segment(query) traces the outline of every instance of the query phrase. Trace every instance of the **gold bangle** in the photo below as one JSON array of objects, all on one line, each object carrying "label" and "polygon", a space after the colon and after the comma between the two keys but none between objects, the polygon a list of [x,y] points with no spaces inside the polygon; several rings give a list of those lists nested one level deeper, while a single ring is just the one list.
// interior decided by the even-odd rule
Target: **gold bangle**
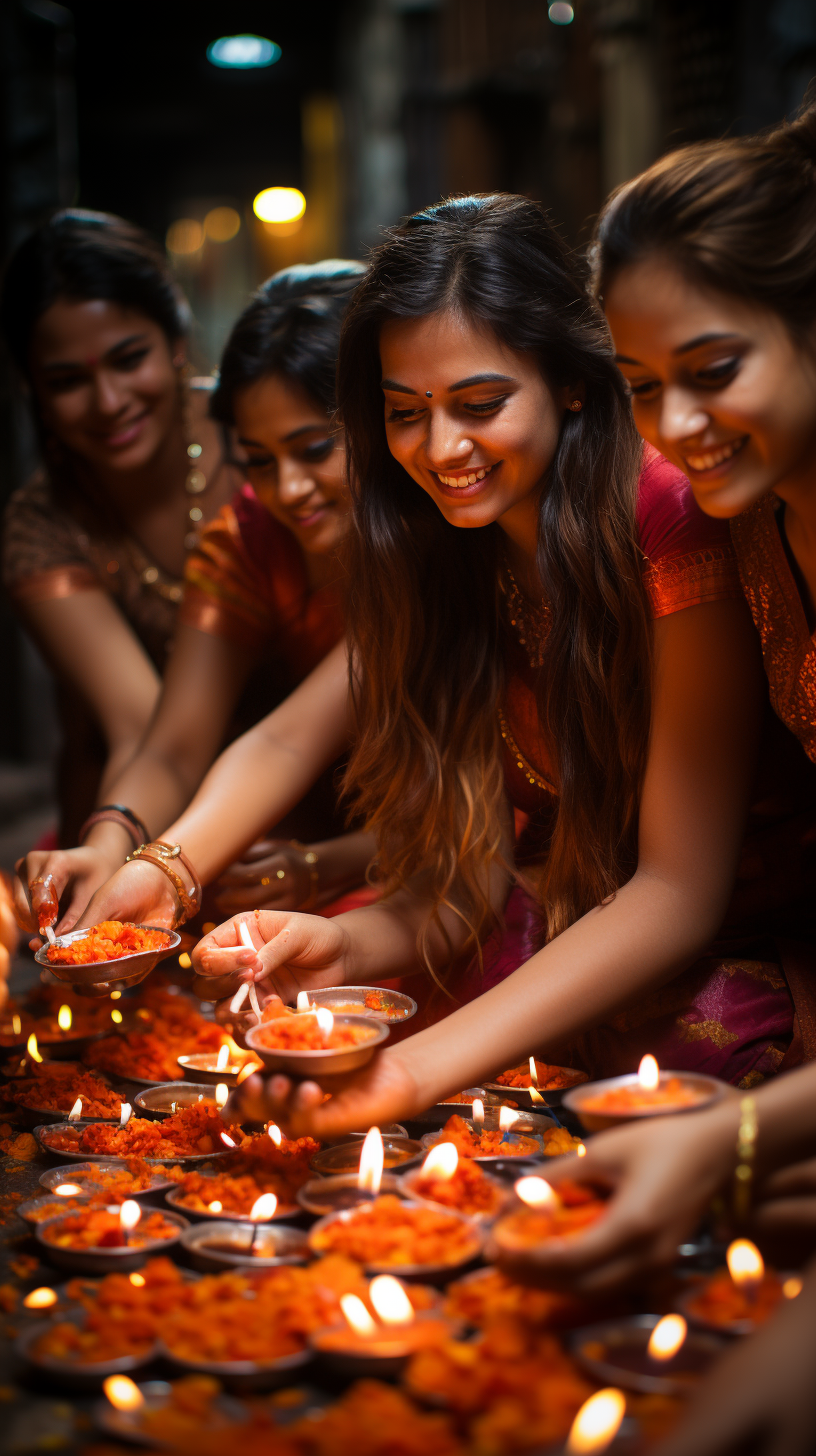
[{"label": "gold bangle", "polygon": [[180,908],[174,922],[176,926],[192,918],[200,910],[201,892],[199,884],[194,880],[192,894],[188,892],[181,878],[171,866],[170,861],[179,859],[180,851],[179,846],[170,846],[158,840],[138,846],[127,858],[127,862],[143,860],[160,868],[173,885],[178,899]]},{"label": "gold bangle", "polygon": [[289,844],[303,854],[304,860],[310,871],[310,892],[308,898],[299,908],[301,912],[308,912],[317,902],[319,890],[319,858],[316,852],[308,848],[297,840],[291,840]]},{"label": "gold bangle", "polygon": [[738,1159],[734,1177],[733,1211],[735,1220],[738,1224],[744,1223],[750,1210],[758,1125],[755,1098],[749,1095],[740,1099],[740,1122],[738,1128],[736,1150]]}]

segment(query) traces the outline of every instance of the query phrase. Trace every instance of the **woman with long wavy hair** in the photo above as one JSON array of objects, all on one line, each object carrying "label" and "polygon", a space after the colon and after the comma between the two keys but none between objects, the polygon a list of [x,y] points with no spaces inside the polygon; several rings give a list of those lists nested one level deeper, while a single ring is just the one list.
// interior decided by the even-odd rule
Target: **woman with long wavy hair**
[{"label": "woman with long wavy hair", "polygon": [[[348,314],[339,357],[339,397],[356,485],[357,538],[350,573],[356,743],[347,784],[378,839],[383,901],[326,924],[308,916],[259,914],[248,920],[257,950],[240,952],[237,918],[203,940],[196,957],[200,973],[265,979],[287,1000],[299,988],[385,978],[425,964],[440,978],[505,917],[504,950],[518,917],[510,890],[534,899],[541,923],[526,952],[484,964],[477,995],[439,1023],[379,1055],[322,1107],[316,1086],[269,1083],[267,1101],[294,1126],[325,1133],[417,1110],[537,1050],[556,1056],[572,1043],[592,1072],[626,1070],[648,1048],[673,1065],[708,1065],[734,1080],[774,1069],[791,1043],[792,1001],[775,964],[754,975],[719,946],[702,955],[727,918],[754,770],[762,710],[755,640],[725,530],[698,512],[684,477],[653,452],[641,453],[601,312],[540,208],[523,198],[459,199],[421,213],[387,235]],[[530,816],[520,853],[513,853],[509,805]]]}]

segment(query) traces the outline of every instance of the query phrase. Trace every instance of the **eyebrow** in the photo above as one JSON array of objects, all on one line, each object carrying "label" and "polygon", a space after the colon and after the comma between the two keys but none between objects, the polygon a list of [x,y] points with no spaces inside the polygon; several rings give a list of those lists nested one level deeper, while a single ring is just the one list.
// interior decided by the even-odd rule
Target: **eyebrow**
[{"label": "eyebrow", "polygon": [[[495,373],[484,373],[470,376],[451,385],[448,392],[455,392],[484,383],[516,383],[517,381],[511,376]],[[381,389],[416,396],[418,392],[409,387],[385,378],[381,383]]]},{"label": "eyebrow", "polygon": [[[316,423],[298,427],[282,438],[285,444],[309,433],[324,432],[329,433],[329,426]],[[269,447],[262,442],[253,439],[249,437],[239,436],[238,441],[243,446],[249,446],[259,449],[268,449]]]},{"label": "eyebrow", "polygon": [[[148,338],[147,334],[142,333],[127,337],[114,345],[106,351],[102,358],[107,358],[131,346]],[[86,368],[85,361],[77,360],[50,362],[42,366],[44,372],[52,372]]]},{"label": "eyebrow", "polygon": [[[737,339],[737,335],[730,332],[713,332],[700,335],[680,346],[673,351],[673,357],[679,357],[711,343],[717,343]],[[641,361],[621,354],[616,354],[615,359],[617,364],[625,364],[637,367],[645,367]]]}]

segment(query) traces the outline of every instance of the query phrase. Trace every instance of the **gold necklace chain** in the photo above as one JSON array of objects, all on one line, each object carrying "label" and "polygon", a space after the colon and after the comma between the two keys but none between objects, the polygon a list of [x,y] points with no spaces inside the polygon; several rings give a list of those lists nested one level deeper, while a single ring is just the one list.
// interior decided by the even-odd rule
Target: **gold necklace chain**
[{"label": "gold necklace chain", "polygon": [[550,614],[549,605],[543,595],[538,614],[524,596],[506,559],[501,564],[500,583],[507,601],[509,625],[515,629],[516,636],[532,667],[540,669],[544,664],[545,650],[550,628]]},{"label": "gold necklace chain", "polygon": [[504,712],[499,708],[498,717],[501,735],[515,759],[517,766],[524,774],[529,783],[550,793],[557,792],[554,785],[537,772],[522,753],[511,731]]}]

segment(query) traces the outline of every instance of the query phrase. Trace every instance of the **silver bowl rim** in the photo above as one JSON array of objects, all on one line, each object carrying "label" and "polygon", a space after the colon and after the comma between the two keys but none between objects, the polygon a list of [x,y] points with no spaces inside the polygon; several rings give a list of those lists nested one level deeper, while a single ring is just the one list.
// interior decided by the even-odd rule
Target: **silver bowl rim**
[{"label": "silver bowl rim", "polygon": [[[708,1095],[703,1096],[693,1103],[676,1109],[666,1106],[633,1110],[625,1113],[616,1113],[586,1109],[587,1115],[596,1118],[639,1120],[662,1116],[696,1112],[712,1106],[733,1089],[730,1084],[709,1074],[699,1072],[665,1069],[660,1067],[660,1083],[675,1076],[705,1089]],[[588,1095],[597,1096],[620,1088],[638,1085],[638,1073],[634,1072],[583,1083],[565,1092],[563,1096],[563,1105],[580,1118],[583,1103]]]},{"label": "silver bowl rim", "polygon": [[[40,1175],[38,1183],[50,1193],[55,1192],[44,1180],[55,1176],[60,1173],[65,1173],[64,1179],[59,1181],[72,1181],[80,1172],[83,1164],[74,1167],[70,1163],[45,1170]],[[135,1199],[145,1197],[149,1194],[163,1191],[176,1185],[176,1180],[157,1177],[156,1182],[146,1189],[134,1191],[129,1195]],[[89,1170],[100,1165],[111,1165],[126,1168],[128,1159],[115,1158],[92,1160],[85,1156],[83,1160],[84,1164]],[[166,1165],[169,1160],[162,1160],[162,1165]]]},{"label": "silver bowl rim", "polygon": [[[133,1106],[139,1108],[140,1112],[149,1111],[162,1116],[173,1115],[156,1108],[149,1108],[138,1099],[152,1095],[163,1089],[184,1089],[189,1093],[198,1093],[205,1094],[208,1101],[214,1101],[212,1084],[194,1083],[185,1080],[157,1083],[155,1086],[146,1086],[134,1096]],[[193,1101],[189,1105],[194,1107],[198,1103]],[[206,1100],[203,1096],[200,1100]]]},{"label": "silver bowl rim", "polygon": [[[127,1418],[136,1416],[137,1412],[117,1410],[105,1399],[97,1402],[92,1411],[92,1416],[95,1426],[109,1436],[136,1444],[151,1447],[162,1445],[161,1438],[151,1436],[142,1431],[136,1423],[129,1424]],[[141,1410],[148,1409],[157,1412],[165,1408],[172,1388],[171,1382],[164,1380],[137,1382],[145,1403]],[[216,1407],[220,1406],[227,1415],[231,1424],[242,1425],[249,1421],[249,1410],[244,1403],[223,1392],[212,1402]]]},{"label": "silver bowl rim", "polygon": [[[216,1214],[191,1208],[179,1201],[178,1196],[181,1190],[179,1183],[165,1193],[165,1202],[172,1208],[178,1211],[192,1223],[193,1221],[205,1223],[217,1221],[226,1221],[248,1224],[252,1222],[248,1215],[230,1212],[226,1220],[223,1212]],[[270,1219],[257,1220],[260,1226],[281,1222],[285,1222],[286,1218],[298,1216],[301,1211],[296,1204],[287,1204],[281,1205],[280,1200],[275,1213]],[[282,1207],[283,1211],[278,1211]]]},{"label": "silver bowl rim", "polygon": [[311,1252],[306,1231],[284,1223],[276,1224],[274,1220],[258,1221],[259,1231],[274,1235],[280,1233],[284,1235],[283,1244],[291,1244],[291,1251],[288,1255],[285,1250],[281,1254],[255,1258],[250,1261],[239,1253],[232,1255],[208,1248],[208,1241],[219,1233],[226,1237],[232,1233],[245,1233],[250,1222],[228,1219],[219,1219],[206,1223],[189,1224],[181,1236],[181,1244],[188,1253],[202,1253],[227,1269],[236,1268],[266,1270],[290,1263],[302,1253],[304,1263],[310,1259]]},{"label": "silver bowl rim", "polygon": [[[573,1356],[594,1379],[618,1385],[645,1394],[672,1394],[689,1389],[688,1382],[671,1376],[668,1365],[661,1374],[658,1366],[654,1375],[632,1371],[613,1363],[591,1357],[582,1352],[582,1346],[592,1340],[603,1342],[611,1333],[623,1330],[653,1330],[664,1316],[647,1312],[633,1315],[622,1315],[568,1332],[568,1346]],[[727,1347],[727,1340],[716,1337],[710,1330],[698,1327],[688,1332],[697,1340],[709,1346],[712,1359],[722,1355]]]},{"label": "silver bowl rim", "polygon": [[[416,1200],[404,1199],[405,1206],[409,1208],[425,1209],[432,1207],[466,1226],[476,1241],[476,1247],[467,1257],[451,1263],[404,1265],[389,1264],[385,1265],[366,1263],[363,1268],[372,1273],[388,1273],[405,1278],[421,1275],[443,1275],[455,1270],[466,1268],[475,1259],[481,1256],[486,1243],[486,1233],[476,1220],[454,1210]],[[374,1206],[370,1204],[362,1204],[353,1209],[337,1211],[318,1219],[308,1233],[309,1247],[316,1258],[323,1257],[323,1251],[314,1247],[313,1237],[337,1221],[347,1222],[358,1209]]]},{"label": "silver bowl rim", "polygon": [[[309,1189],[313,1188],[317,1190],[335,1186],[354,1187],[356,1182],[354,1174],[337,1174],[324,1177],[318,1176],[311,1178],[298,1189],[296,1197],[300,1208],[311,1214],[315,1214],[320,1217],[327,1217],[333,1210],[325,1212],[306,1201],[306,1196],[300,1197]],[[400,1197],[404,1197],[399,1187],[398,1178],[389,1170],[384,1172],[380,1193],[393,1193]],[[370,1200],[362,1199],[362,1202]]]},{"label": "silver bowl rim", "polygon": [[[353,1141],[333,1143],[321,1149],[313,1155],[309,1162],[309,1170],[321,1175],[321,1167],[316,1165],[324,1155],[339,1154],[339,1150],[350,1148],[361,1148],[361,1140],[357,1138]],[[411,1138],[407,1135],[382,1134],[384,1149],[389,1142],[393,1144],[409,1144],[413,1145],[410,1156],[404,1160],[405,1164],[419,1157],[422,1150],[420,1140]],[[323,1176],[344,1176],[344,1174],[327,1172]],[[384,1168],[385,1172],[394,1173],[394,1168]],[[353,1174],[354,1170],[345,1170]]]},{"label": "silver bowl rim", "polygon": [[400,1025],[408,1021],[417,1013],[418,1003],[411,997],[405,993],[389,990],[383,987],[361,985],[328,987],[309,992],[309,996],[316,1006],[327,1006],[331,1009],[329,998],[335,999],[342,1004],[342,1000],[355,994],[376,992],[390,998],[395,1006],[405,1010],[407,1015],[397,1018],[390,1018],[386,1015],[368,1009],[359,1013],[368,1020],[381,1021],[389,1025]]},{"label": "silver bowl rim", "polygon": [[[158,1250],[170,1248],[181,1239],[189,1227],[189,1221],[174,1210],[154,1210],[148,1212],[160,1212],[162,1216],[175,1225],[177,1231],[174,1237],[166,1239],[150,1239],[137,1248],[129,1245],[108,1247],[104,1246],[93,1246],[81,1249],[57,1249],[58,1254],[62,1257],[71,1258],[74,1254],[79,1258],[90,1255],[95,1259],[101,1256],[113,1258],[112,1272],[115,1268],[116,1262],[137,1253],[147,1256]],[[70,1215],[70,1210],[64,1214],[57,1214],[46,1220],[42,1220],[34,1229],[34,1236],[38,1244],[42,1244],[47,1251],[56,1248],[43,1237],[43,1231],[51,1225]]]},{"label": "silver bowl rim", "polygon": [[391,1025],[371,1018],[343,1013],[337,1016],[336,1021],[342,1025],[362,1025],[370,1032],[373,1027],[375,1033],[354,1046],[332,1049],[309,1050],[277,1049],[255,1044],[254,1036],[264,1027],[274,1026],[276,1020],[290,1024],[291,1017],[279,1017],[247,1029],[245,1037],[248,1047],[269,1065],[274,1061],[278,1066],[290,1066],[294,1069],[295,1063],[300,1062],[316,1072],[332,1073],[332,1062],[339,1062],[353,1056],[361,1056],[366,1062],[374,1050],[388,1039]]},{"label": "silver bowl rim", "polygon": [[[132,952],[115,960],[86,963],[101,966],[112,967],[134,962],[144,957],[161,954],[163,956],[173,952],[181,943],[181,938],[178,932],[167,927],[139,922],[125,922],[139,929],[160,931],[169,937],[169,945],[151,950]],[[90,934],[95,927],[91,926],[80,929],[75,929],[55,937],[55,945],[60,946],[70,945]],[[48,959],[47,952],[50,947],[50,942],[37,950],[34,955],[35,962],[47,969],[52,969],[53,963]],[[101,977],[100,979],[117,979],[117,977]]]},{"label": "silver bowl rim", "polygon": [[[36,1126],[33,1130],[33,1134],[43,1150],[50,1156],[62,1156],[72,1161],[87,1162],[113,1162],[120,1163],[129,1161],[118,1155],[103,1155],[95,1156],[86,1152],[72,1153],[64,1149],[52,1149],[40,1136],[41,1132],[77,1127],[79,1123],[54,1123]],[[235,1149],[225,1149],[210,1153],[166,1155],[159,1158],[142,1157],[142,1155],[131,1155],[137,1157],[148,1165],[177,1165],[192,1166],[208,1162],[215,1158],[225,1157]]]},{"label": "silver bowl rim", "polygon": [[64,1361],[52,1356],[37,1356],[28,1349],[34,1342],[35,1338],[43,1333],[48,1326],[44,1323],[37,1322],[18,1333],[14,1342],[15,1353],[37,1368],[50,1373],[69,1374],[85,1381],[103,1379],[110,1374],[128,1374],[155,1361],[158,1346],[155,1340],[148,1352],[143,1355],[120,1356],[116,1359],[100,1362]]}]

